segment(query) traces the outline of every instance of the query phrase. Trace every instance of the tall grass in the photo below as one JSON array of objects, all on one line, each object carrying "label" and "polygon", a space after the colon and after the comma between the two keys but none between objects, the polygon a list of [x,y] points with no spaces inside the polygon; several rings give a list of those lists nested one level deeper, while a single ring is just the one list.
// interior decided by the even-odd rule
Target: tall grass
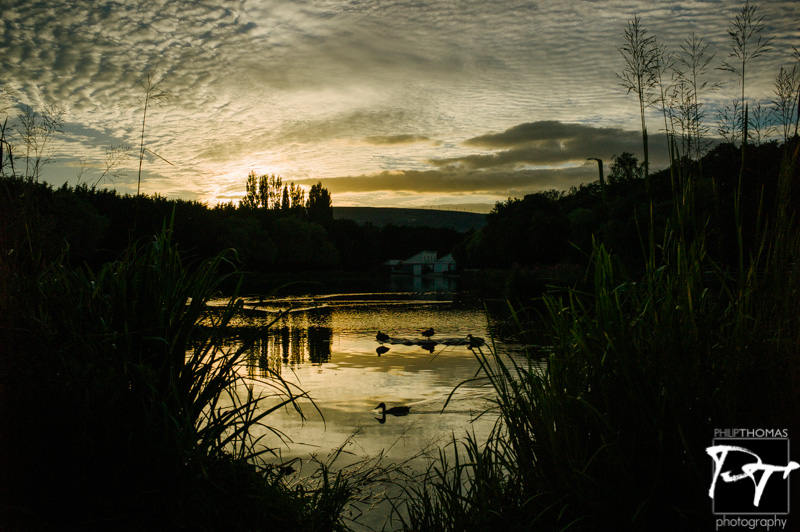
[{"label": "tall grass", "polygon": [[3,490],[3,518],[26,529],[97,530],[173,530],[184,528],[203,530],[333,530],[342,528],[341,512],[352,490],[345,482],[322,483],[319,487],[289,484],[281,468],[259,465],[267,443],[253,436],[257,427],[267,427],[267,416],[279,408],[297,408],[296,400],[305,395],[275,375],[259,384],[259,394],[242,369],[251,339],[234,348],[225,344],[226,328],[243,306],[235,293],[221,311],[210,312],[208,303],[229,279],[217,272],[233,258],[227,253],[188,267],[172,243],[169,228],[150,241],[130,247],[116,262],[105,264],[95,272],[87,268],[69,269],[58,260],[33,278],[6,272],[4,280],[15,286],[3,310],[10,313],[4,334],[11,342],[2,376],[4,431],[2,464],[12,489]]},{"label": "tall grass", "polygon": [[713,526],[708,488],[710,464],[704,450],[711,442],[715,427],[787,428],[790,434],[800,434],[796,410],[800,357],[800,235],[790,202],[791,188],[797,184],[800,149],[796,143],[783,163],[778,204],[762,216],[755,240],[745,249],[740,238],[742,269],[714,262],[706,251],[705,226],[692,210],[691,189],[676,196],[676,216],[663,235],[644,237],[644,275],[635,280],[619,271],[612,253],[601,243],[594,243],[591,261],[591,290],[585,293],[574,289],[546,294],[542,300],[546,342],[552,348],[544,370],[531,357],[503,356],[492,350],[477,353],[483,377],[495,391],[500,422],[487,442],[481,445],[472,438],[456,443],[429,469],[425,482],[410,492],[405,530],[523,530],[606,529],[673,530]]}]

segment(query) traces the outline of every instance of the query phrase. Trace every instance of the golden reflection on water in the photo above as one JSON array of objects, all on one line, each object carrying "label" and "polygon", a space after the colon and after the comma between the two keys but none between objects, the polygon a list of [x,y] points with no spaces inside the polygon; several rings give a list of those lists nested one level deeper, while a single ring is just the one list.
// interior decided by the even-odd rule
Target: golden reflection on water
[{"label": "golden reflection on water", "polygon": [[257,339],[249,352],[248,361],[248,373],[252,376],[265,377],[271,372],[281,374],[283,366],[294,366],[306,363],[313,364],[321,364],[331,361],[333,332],[332,328],[319,326],[309,326],[305,328],[284,325],[280,327],[274,327],[266,334]]},{"label": "golden reflection on water", "polygon": [[[247,312],[234,323],[242,338],[258,330],[259,337],[248,351],[245,370],[258,389],[269,395],[275,390],[266,383],[276,375],[309,394],[309,398],[298,401],[303,417],[289,406],[267,415],[264,428],[253,436],[263,436],[262,443],[276,452],[272,462],[285,462],[296,458],[307,464],[312,455],[323,461],[337,455],[334,469],[381,456],[382,463],[403,463],[416,472],[424,470],[430,458],[456,438],[461,439],[469,432],[480,442],[485,440],[498,418],[494,412],[484,416],[495,393],[483,382],[474,380],[480,368],[466,335],[490,339],[488,320],[483,307],[475,304],[466,306],[432,295],[426,299],[416,294],[335,294],[317,297],[253,300],[245,302]],[[392,508],[385,503],[369,510],[364,526],[381,529]],[[404,417],[382,416],[374,408],[382,402],[389,406],[410,406],[410,411]],[[436,332],[428,339],[420,333],[431,327]],[[380,330],[389,338],[380,343],[375,337]],[[273,433],[274,428],[292,441],[283,441]],[[265,408],[280,400],[275,397],[267,397]],[[513,350],[512,346],[499,343],[499,350]],[[231,348],[240,341],[232,337]]]},{"label": "golden reflection on water", "polygon": [[[291,407],[269,414],[265,424],[286,434],[294,442],[286,446],[269,431],[264,432],[266,445],[280,450],[284,459],[332,452],[344,443],[354,456],[371,457],[383,452],[391,459],[405,460],[425,449],[437,448],[441,441],[473,431],[486,435],[495,421],[493,416],[474,419],[487,408],[487,389],[480,383],[466,384],[456,392],[443,413],[442,408],[456,386],[475,377],[479,365],[467,342],[467,335],[488,337],[487,318],[483,310],[437,299],[399,298],[397,294],[348,294],[308,298],[273,299],[248,302],[249,315],[236,325],[243,327],[264,327],[283,311],[291,310],[263,332],[248,352],[246,372],[257,382],[277,375],[307,392],[311,399],[299,401],[306,419],[302,419]],[[374,409],[382,401],[389,407],[403,405],[412,407],[405,417],[387,416],[383,424]],[[385,332],[391,340],[381,343],[376,340],[377,331]],[[432,327],[436,333],[428,340],[420,332]]]}]

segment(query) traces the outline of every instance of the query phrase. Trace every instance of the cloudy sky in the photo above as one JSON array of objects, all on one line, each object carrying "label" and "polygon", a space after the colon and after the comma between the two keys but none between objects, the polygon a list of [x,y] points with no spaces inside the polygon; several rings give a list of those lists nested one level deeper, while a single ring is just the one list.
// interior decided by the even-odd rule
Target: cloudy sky
[{"label": "cloudy sky", "polygon": [[[104,170],[109,146],[132,146],[118,168],[104,177],[101,185],[136,192],[144,91],[140,80],[153,67],[170,99],[149,107],[145,130],[146,155],[141,191],[214,203],[240,199],[248,172],[280,174],[286,180],[309,186],[320,179],[333,195],[334,205],[404,206],[481,205],[547,188],[564,188],[596,179],[597,165],[587,157],[610,158],[626,150],[642,156],[637,100],[623,89],[615,74],[624,68],[618,48],[627,21],[637,14],[647,31],[675,50],[693,33],[706,41],[714,68],[729,57],[728,29],[743,3],[714,0],[659,1],[517,0],[231,0],[197,1],[0,0],[0,76],[11,92],[10,124],[22,103],[39,111],[52,102],[66,105],[64,132],[50,140],[51,158],[41,177],[54,184],[96,181]],[[753,99],[770,100],[779,66],[792,66],[791,47],[800,45],[800,1],[773,0],[756,4],[766,26],[763,35],[773,37],[772,50],[748,66],[747,91]],[[712,69],[707,80],[725,83],[705,99],[709,114],[735,97],[741,88],[731,74]],[[654,167],[664,166],[663,136],[654,110],[648,117]]]}]

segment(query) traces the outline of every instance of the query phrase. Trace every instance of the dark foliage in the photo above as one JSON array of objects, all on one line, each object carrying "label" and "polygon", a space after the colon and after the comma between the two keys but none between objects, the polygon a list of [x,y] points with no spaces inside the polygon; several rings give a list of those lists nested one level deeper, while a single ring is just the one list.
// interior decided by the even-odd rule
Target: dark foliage
[{"label": "dark foliage", "polygon": [[[487,225],[458,247],[458,257],[469,267],[488,268],[535,267],[557,264],[585,264],[594,239],[613,249],[625,268],[637,269],[642,250],[641,229],[651,227],[656,235],[667,229],[666,221],[674,215],[675,196],[672,190],[680,190],[679,184],[673,187],[673,173],[699,175],[692,184],[696,211],[710,217],[705,223],[710,236],[712,257],[727,264],[733,264],[737,247],[733,196],[738,185],[741,159],[740,149],[730,144],[719,144],[699,162],[684,161],[672,168],[651,175],[652,209],[641,173],[641,166],[634,156],[624,153],[615,159],[604,202],[599,182],[582,185],[567,192],[547,191],[499,202],[487,218]],[[758,214],[774,204],[783,152],[792,147],[770,142],[750,149],[740,191],[744,241],[747,250],[755,233]]]},{"label": "dark foliage", "polygon": [[275,193],[269,193],[270,181],[264,178],[264,197],[275,196],[279,185],[288,191],[289,203],[285,210],[279,202],[261,205],[255,192],[251,207],[223,204],[210,208],[198,201],[170,200],[158,195],[151,197],[122,195],[113,190],[91,188],[86,186],[53,188],[47,185],[4,176],[0,181],[0,215],[4,223],[0,244],[9,250],[30,238],[37,250],[36,264],[50,263],[63,253],[68,264],[97,266],[117,257],[132,242],[158,233],[165,220],[174,219],[172,239],[181,251],[197,259],[212,257],[226,249],[234,249],[240,265],[249,272],[342,270],[349,271],[377,271],[385,260],[394,258],[403,259],[425,249],[448,253],[464,239],[464,234],[451,229],[411,226],[358,224],[348,219],[333,219],[329,192],[316,184],[303,208],[295,187],[274,183]]}]

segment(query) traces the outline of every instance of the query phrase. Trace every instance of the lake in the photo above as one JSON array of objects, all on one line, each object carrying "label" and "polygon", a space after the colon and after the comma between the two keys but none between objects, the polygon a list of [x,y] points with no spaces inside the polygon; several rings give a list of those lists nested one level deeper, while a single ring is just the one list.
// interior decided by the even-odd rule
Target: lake
[{"label": "lake", "polygon": [[[344,294],[246,300],[249,311],[240,326],[263,326],[285,312],[249,351],[247,373],[258,380],[269,379],[271,370],[306,392],[314,402],[300,401],[305,420],[290,407],[270,414],[265,423],[288,437],[284,442],[267,430],[263,441],[279,455],[278,462],[315,455],[323,462],[340,447],[344,451],[335,464],[343,467],[360,460],[382,456],[383,464],[408,462],[409,467],[422,471],[428,461],[421,456],[425,451],[434,451],[470,431],[484,441],[497,418],[493,415],[481,416],[494,393],[481,382],[468,382],[453,393],[455,387],[476,377],[480,366],[468,344],[467,335],[489,339],[489,319],[479,300],[459,301],[447,292],[409,292]],[[407,416],[381,416],[375,408],[382,401],[389,408],[400,405],[411,407]],[[420,333],[432,327],[435,334],[428,339]],[[390,337],[379,343],[375,335],[380,331]],[[499,343],[498,348],[514,350],[514,346]],[[386,514],[387,507],[375,514]],[[375,526],[375,515],[369,521]]]}]

